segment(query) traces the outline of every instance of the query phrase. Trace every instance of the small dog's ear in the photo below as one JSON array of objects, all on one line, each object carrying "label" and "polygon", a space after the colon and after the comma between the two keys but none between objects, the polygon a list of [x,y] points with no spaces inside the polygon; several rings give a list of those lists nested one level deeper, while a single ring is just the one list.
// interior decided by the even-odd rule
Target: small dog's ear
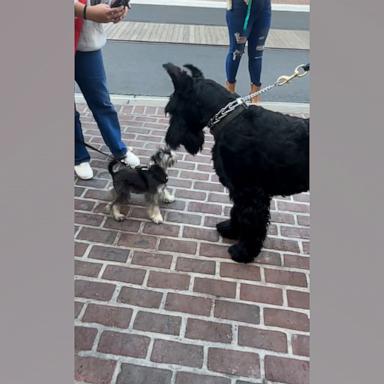
[{"label": "small dog's ear", "polygon": [[192,78],[184,71],[179,67],[171,63],[168,63],[163,65],[167,72],[171,78],[174,86],[175,91],[180,90],[184,91],[187,89],[189,89],[192,84]]},{"label": "small dog's ear", "polygon": [[190,70],[191,73],[193,78],[204,78],[204,76],[203,74],[198,68],[191,64],[185,64],[184,67]]}]

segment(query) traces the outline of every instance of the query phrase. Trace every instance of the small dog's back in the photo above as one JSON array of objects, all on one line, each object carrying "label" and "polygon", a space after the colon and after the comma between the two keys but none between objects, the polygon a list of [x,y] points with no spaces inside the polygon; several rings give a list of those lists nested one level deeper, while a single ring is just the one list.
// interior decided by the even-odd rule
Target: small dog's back
[{"label": "small dog's back", "polygon": [[149,189],[151,190],[154,188],[150,188],[149,181],[145,170],[141,170],[140,168],[132,168],[128,166],[125,166],[115,171],[114,167],[118,162],[117,160],[113,160],[109,163],[108,168],[109,172],[111,175],[116,193],[118,194],[126,192],[141,193],[145,192]]},{"label": "small dog's back", "polygon": [[155,164],[152,165],[148,168],[141,167],[133,168],[127,166],[115,171],[113,167],[117,164],[117,160],[112,160],[108,167],[109,172],[111,175],[116,192],[127,190],[134,193],[155,193],[159,186],[167,183],[167,174],[159,165]]}]

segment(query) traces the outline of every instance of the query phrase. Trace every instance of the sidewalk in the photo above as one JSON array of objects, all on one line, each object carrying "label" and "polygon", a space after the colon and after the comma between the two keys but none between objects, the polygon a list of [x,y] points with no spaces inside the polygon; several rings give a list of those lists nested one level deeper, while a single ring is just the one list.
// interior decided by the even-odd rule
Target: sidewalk
[{"label": "sidewalk", "polygon": [[[176,196],[175,202],[162,208],[165,224],[153,225],[147,218],[142,197],[136,195],[126,209],[127,221],[116,223],[105,211],[111,180],[106,169],[108,162],[102,155],[92,152],[92,164],[96,177],[90,181],[75,180],[75,352],[76,383],[111,384],[238,384],[264,383],[309,384],[309,194],[305,193],[288,198],[278,198],[272,201],[272,218],[265,249],[256,262],[250,265],[239,265],[230,260],[227,253],[228,242],[219,237],[214,226],[228,215],[230,206],[227,195],[213,172],[210,155],[212,137],[206,132],[206,142],[202,153],[194,157],[181,150],[177,152],[179,162],[170,172],[169,184]],[[162,107],[143,99],[136,99],[127,104],[123,99],[116,105],[122,125],[124,140],[145,163],[158,145],[163,142],[168,123]],[[85,104],[77,103],[78,109],[82,116],[86,140],[106,150],[96,126]]]},{"label": "sidewalk", "polygon": [[[129,21],[116,24],[110,24],[105,27],[108,39],[119,41],[128,41],[162,43],[195,44],[201,45],[224,46],[228,46],[228,34],[227,27],[218,26],[194,25],[167,23],[154,23]],[[266,48],[295,49],[300,49],[309,50],[310,39],[308,31],[281,30],[271,29],[266,42]]]},{"label": "sidewalk", "polygon": [[[227,0],[131,0],[132,4],[157,4],[168,5],[170,4],[192,6],[194,6],[189,4],[215,4],[218,6],[225,6]],[[301,5],[310,6],[310,0],[271,0],[272,5]]]},{"label": "sidewalk", "polygon": [[[228,34],[227,27],[222,25],[199,25],[189,20],[191,24],[179,22],[180,23],[169,22],[147,21],[129,20],[116,24],[109,24],[105,27],[108,39],[118,41],[125,41],[180,44],[192,44],[218,46],[228,46]],[[295,30],[275,29],[271,28],[266,43],[266,48],[293,49],[297,49],[310,50],[310,35],[309,31],[303,30]],[[210,9],[215,8],[220,8],[223,13],[223,20],[226,4],[226,0],[174,0],[170,1],[158,0],[132,0],[133,5],[157,5],[182,6],[187,10],[194,7]],[[309,12],[309,0],[281,0],[272,4],[272,8],[287,11]]]}]

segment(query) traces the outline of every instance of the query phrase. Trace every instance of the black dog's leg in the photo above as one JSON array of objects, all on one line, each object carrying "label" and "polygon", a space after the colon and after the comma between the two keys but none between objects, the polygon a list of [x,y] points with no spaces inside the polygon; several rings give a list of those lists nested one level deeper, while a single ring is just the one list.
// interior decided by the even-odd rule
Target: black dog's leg
[{"label": "black dog's leg", "polygon": [[230,215],[230,219],[224,221],[217,224],[216,226],[217,230],[219,233],[223,238],[234,239],[238,239],[239,237],[239,223],[236,204],[234,205],[231,210]]},{"label": "black dog's leg", "polygon": [[262,190],[257,190],[246,196],[243,194],[234,199],[236,208],[236,212],[239,228],[239,242],[229,247],[228,251],[233,261],[244,263],[252,262],[259,254],[266,236],[270,217],[270,211],[269,213],[271,197],[266,195]]}]

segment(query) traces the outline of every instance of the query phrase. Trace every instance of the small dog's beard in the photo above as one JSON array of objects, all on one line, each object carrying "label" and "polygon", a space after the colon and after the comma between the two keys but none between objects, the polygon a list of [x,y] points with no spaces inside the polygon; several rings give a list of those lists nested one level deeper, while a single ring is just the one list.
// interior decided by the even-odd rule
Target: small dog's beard
[{"label": "small dog's beard", "polygon": [[166,171],[169,168],[173,166],[176,162],[176,157],[174,153],[169,154],[163,154],[162,158],[161,159],[158,163],[158,165]]},{"label": "small dog's beard", "polygon": [[170,157],[166,160],[165,169],[166,169],[170,168],[174,166],[176,162],[176,159],[174,157]]}]

